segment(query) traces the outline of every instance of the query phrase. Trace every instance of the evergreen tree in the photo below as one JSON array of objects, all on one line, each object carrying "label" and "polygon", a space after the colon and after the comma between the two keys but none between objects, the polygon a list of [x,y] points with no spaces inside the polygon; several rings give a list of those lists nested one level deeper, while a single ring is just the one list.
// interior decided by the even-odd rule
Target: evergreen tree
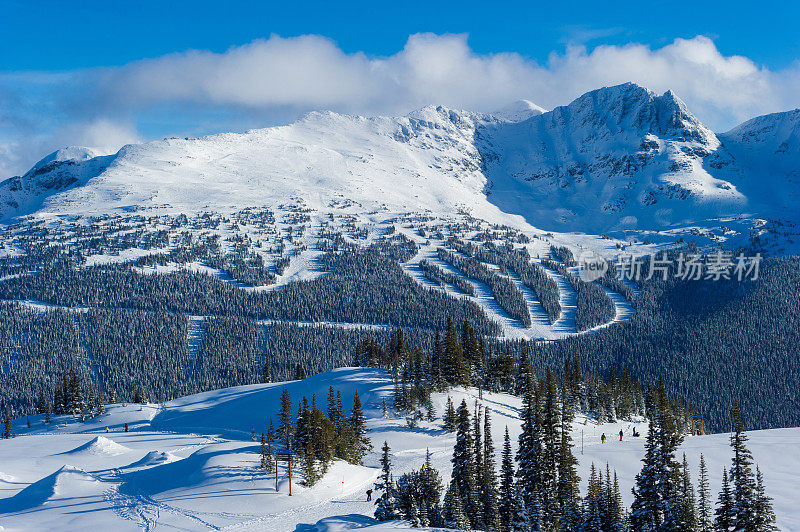
[{"label": "evergreen tree", "polygon": [[70,372],[63,372],[63,385],[61,389],[61,401],[60,406],[61,414],[71,414],[71,405],[73,404],[73,400],[71,396],[71,392],[70,379],[71,375]]},{"label": "evergreen tree", "polygon": [[593,463],[590,469],[587,494],[584,499],[583,504],[582,520],[580,528],[581,532],[603,532],[603,501],[601,480]]},{"label": "evergreen tree", "polygon": [[680,487],[681,503],[681,520],[685,530],[695,530],[698,526],[698,522],[695,507],[696,502],[693,488],[691,482],[688,466],[685,453],[683,455]]},{"label": "evergreen tree", "polygon": [[36,406],[36,413],[41,415],[45,413],[46,406],[46,402],[44,392],[41,386],[38,391],[38,394]]},{"label": "evergreen tree", "polygon": [[541,417],[539,396],[534,384],[532,372],[527,373],[521,414],[522,430],[519,438],[516,459],[518,465],[516,489],[521,498],[525,510],[524,517],[529,520],[529,525],[532,530],[539,530],[541,526],[541,503],[543,484],[541,469],[542,443]]},{"label": "evergreen tree", "polygon": [[521,396],[524,395],[534,379],[533,372],[527,347],[526,341],[522,339],[516,375],[516,381],[515,388],[516,394]]},{"label": "evergreen tree", "polygon": [[293,436],[295,431],[294,427],[291,400],[287,389],[284,385],[282,392],[280,403],[280,407],[278,419],[278,434],[281,441],[286,450],[293,450]]},{"label": "evergreen tree", "polygon": [[266,470],[271,460],[267,453],[266,442],[266,438],[263,432],[261,436],[260,451],[260,466],[259,464],[260,469]]},{"label": "evergreen tree", "polygon": [[481,481],[482,481],[481,492],[483,507],[483,519],[486,530],[498,530],[500,525],[499,519],[498,496],[498,481],[496,471],[496,467],[495,452],[491,430],[491,417],[489,409],[484,409],[483,434],[483,459]]},{"label": "evergreen tree", "polygon": [[624,532],[628,530],[628,526],[622,499],[619,487],[618,477],[616,471],[614,471],[613,488],[613,500],[610,507],[612,511],[612,517],[610,529],[613,531]]},{"label": "evergreen tree", "polygon": [[445,527],[463,531],[468,531],[472,530],[468,517],[464,509],[459,492],[458,487],[451,483],[445,495],[442,513],[443,515],[443,523]]},{"label": "evergreen tree", "polygon": [[328,397],[327,412],[327,416],[331,421],[334,425],[338,431],[341,420],[339,417],[339,410],[337,406],[337,402],[336,393],[333,387],[329,385]]},{"label": "evergreen tree", "polygon": [[298,403],[298,413],[295,428],[294,443],[299,450],[304,450],[311,441],[311,409],[307,399],[304,395]]},{"label": "evergreen tree", "polygon": [[462,345],[459,344],[456,331],[452,321],[448,316],[447,327],[444,340],[445,375],[445,379],[449,384],[457,386],[459,385],[470,386],[469,372],[463,356]]},{"label": "evergreen tree", "polygon": [[4,418],[4,422],[3,439],[9,439],[14,437],[12,425],[12,419],[10,407],[6,405]]},{"label": "evergreen tree", "polygon": [[380,521],[399,519],[400,515],[394,494],[394,484],[392,478],[390,448],[385,440],[382,450],[382,455],[380,461],[382,471],[378,481],[375,485],[376,491],[383,491],[382,495],[376,500],[375,518]]},{"label": "evergreen tree", "polygon": [[44,400],[44,407],[45,423],[49,424],[51,421],[51,406],[50,402],[46,397]]},{"label": "evergreen tree", "polygon": [[438,472],[431,466],[429,453],[427,453],[425,462],[419,471],[412,471],[401,476],[395,484],[397,507],[403,519],[410,521],[415,526],[441,525],[441,510],[439,506],[442,486]]},{"label": "evergreen tree", "polygon": [[698,506],[697,511],[698,523],[698,528],[699,532],[709,532],[712,528],[711,509],[711,505],[709,488],[708,473],[703,454],[701,454],[700,461],[698,483]]},{"label": "evergreen tree", "polygon": [[436,327],[433,349],[430,359],[430,375],[435,391],[441,391],[445,389],[444,375],[442,369],[442,346],[439,328]]},{"label": "evergreen tree", "polygon": [[733,489],[733,509],[734,513],[732,526],[737,530],[754,530],[756,519],[756,481],[751,467],[753,462],[752,455],[746,446],[747,438],[737,402],[735,400],[731,413],[733,425],[733,431],[730,438],[730,444],[733,451],[733,457],[729,475],[729,480]]},{"label": "evergreen tree", "polygon": [[306,377],[306,372],[303,366],[299,363],[297,363],[295,367],[295,371],[294,380],[304,380]]},{"label": "evergreen tree", "polygon": [[272,382],[272,373],[269,354],[266,354],[264,360],[262,368],[261,383],[267,383]]},{"label": "evergreen tree", "polygon": [[643,466],[635,479],[635,486],[633,490],[634,498],[631,509],[631,525],[634,530],[653,531],[658,530],[663,522],[659,489],[659,458],[658,437],[659,427],[654,417],[651,421],[645,443],[645,455],[642,460]]},{"label": "evergreen tree", "polygon": [[515,522],[514,509],[515,499],[517,495],[514,488],[514,464],[509,434],[507,425],[506,425],[501,462],[499,501],[498,509],[499,529],[503,532],[508,532],[512,530],[512,526]]},{"label": "evergreen tree", "polygon": [[[84,410],[85,406],[80,379],[78,375],[74,370],[70,370],[69,381],[69,388],[70,392],[69,396],[70,400],[69,407],[69,413],[76,415],[81,414]],[[137,401],[143,403],[147,401]]]},{"label": "evergreen tree", "polygon": [[675,452],[682,440],[682,435],[674,416],[669,411],[669,403],[662,381],[654,392],[650,423],[645,446],[645,454],[642,470],[637,475],[634,490],[634,500],[631,510],[631,526],[636,530],[685,530],[687,525],[682,520],[684,507],[681,488],[682,470],[681,466],[675,459]]},{"label": "evergreen tree", "polygon": [[[135,390],[133,398],[133,403],[145,404],[149,401],[142,385],[138,385]],[[80,398],[75,399],[75,391],[71,391],[71,395],[73,402],[77,403],[82,402]]]},{"label": "evergreen tree", "polygon": [[455,409],[453,405],[451,397],[448,395],[447,399],[447,403],[445,411],[443,418],[443,425],[444,429],[448,432],[455,432],[457,423],[457,418]]},{"label": "evergreen tree", "polygon": [[486,499],[486,495],[483,490],[484,488],[484,468],[483,445],[481,427],[481,411],[476,399],[473,416],[473,438],[474,470],[475,474],[474,483],[475,494],[474,499],[476,506],[472,511],[470,518],[472,526],[482,530],[486,528],[484,510]]},{"label": "evergreen tree", "polygon": [[560,416],[555,378],[551,369],[547,368],[545,380],[545,395],[542,413],[542,438],[541,475],[542,480],[541,505],[542,527],[546,529],[553,529],[557,526],[561,516],[558,497],[559,492],[557,477],[559,461],[561,437],[559,433]]},{"label": "evergreen tree", "polygon": [[275,454],[274,441],[274,432],[272,420],[270,419],[266,435],[265,442],[265,450],[267,457],[267,465],[266,470],[270,473],[274,471],[274,458]]},{"label": "evergreen tree", "polygon": [[771,499],[766,493],[763,481],[763,477],[757,465],[756,467],[756,493],[755,514],[756,520],[755,524],[758,531],[773,531],[778,529],[775,525],[775,515],[771,503]]},{"label": "evergreen tree", "polygon": [[343,459],[351,463],[357,464],[361,462],[363,455],[360,450],[360,446],[357,443],[357,437],[355,432],[346,417],[341,423],[333,441],[334,455],[337,458]]},{"label": "evergreen tree", "polygon": [[302,469],[304,477],[304,484],[309,487],[314,485],[319,479],[319,474],[314,453],[314,449],[311,441],[309,441],[304,448],[302,459]]},{"label": "evergreen tree", "polygon": [[476,476],[474,458],[474,445],[470,415],[466,401],[463,399],[457,411],[457,420],[456,441],[453,449],[451,490],[458,492],[458,497],[470,522],[476,517],[480,515],[479,504],[479,494],[476,484]]},{"label": "evergreen tree", "polygon": [[[105,413],[105,399],[104,394],[102,390],[101,389],[98,393],[97,398],[97,406],[98,414],[102,414]],[[49,410],[49,406],[48,404],[48,408]]]},{"label": "evergreen tree", "polygon": [[532,530],[530,524],[532,520],[525,505],[524,499],[517,491],[517,485],[514,485],[514,489],[515,495],[513,501],[513,520],[510,526],[510,532],[528,532]]},{"label": "evergreen tree", "polygon": [[359,395],[356,389],[354,396],[353,406],[349,423],[355,435],[353,457],[354,463],[361,464],[363,457],[367,452],[371,452],[373,448],[371,441],[366,434],[370,431],[366,426],[366,420],[363,411]]},{"label": "evergreen tree", "polygon": [[727,470],[723,468],[723,473],[721,489],[718,498],[717,507],[715,511],[714,530],[721,532],[728,532],[734,530],[735,512],[733,496],[729,482]]},{"label": "evergreen tree", "polygon": [[431,525],[437,526],[441,525],[441,513],[440,500],[443,487],[441,477],[439,473],[432,465],[430,452],[426,448],[426,460],[420,472],[420,500],[426,517]]},{"label": "evergreen tree", "polygon": [[334,456],[333,443],[335,436],[335,431],[332,423],[322,412],[317,406],[315,394],[312,394],[312,408],[308,414],[307,433],[307,437],[314,449],[314,455],[319,465],[321,474],[325,473]]},{"label": "evergreen tree", "polygon": [[578,463],[572,451],[571,425],[574,417],[573,410],[573,403],[568,397],[569,393],[565,386],[562,390],[559,456],[558,457],[558,502],[561,516],[560,525],[560,530],[567,531],[576,530],[581,522],[580,509],[580,501],[579,478],[576,467]]}]

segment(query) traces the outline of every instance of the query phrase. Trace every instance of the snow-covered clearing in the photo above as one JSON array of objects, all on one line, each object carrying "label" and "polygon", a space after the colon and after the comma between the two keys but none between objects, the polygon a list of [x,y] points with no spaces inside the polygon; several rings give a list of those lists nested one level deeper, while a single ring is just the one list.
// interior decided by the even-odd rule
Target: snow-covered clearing
[{"label": "snow-covered clearing", "polygon": [[[300,381],[243,386],[188,396],[160,405],[112,405],[105,414],[84,423],[62,415],[46,426],[40,416],[31,416],[31,430],[22,418],[15,421],[16,438],[0,443],[0,523],[7,530],[136,530],[140,529],[322,531],[361,529],[377,531],[404,528],[402,523],[376,524],[371,517],[374,507],[364,496],[378,475],[377,451],[385,439],[392,448],[395,477],[420,466],[429,448],[434,465],[448,483],[454,435],[442,431],[440,419],[409,428],[403,417],[382,418],[382,399],[391,406],[392,382],[386,371],[366,368],[341,368]],[[270,416],[275,423],[280,394],[285,385],[295,405],[299,397],[315,395],[320,406],[325,404],[329,385],[340,391],[348,412],[356,389],[360,393],[375,451],[366,457],[364,467],[334,462],[324,479],[312,488],[300,486],[295,470],[292,496],[288,496],[288,478],[282,468],[278,492],[275,488],[275,476],[258,470],[258,443],[250,441],[250,431],[264,432]],[[631,503],[630,489],[640,466],[646,430],[645,423],[623,422],[598,425],[581,415],[575,422],[572,433],[584,488],[591,464],[604,468],[606,463],[618,473],[624,502]],[[769,494],[773,498],[779,526],[784,530],[800,529],[796,473],[800,468],[800,428],[749,432],[749,446],[763,473]],[[491,412],[494,443],[499,452],[506,425],[515,445],[519,430],[520,399],[505,394],[479,393],[474,389],[454,389],[450,394],[456,405],[464,398],[471,407],[477,401]],[[695,480],[701,452],[707,461],[713,494],[719,489],[722,468],[731,463],[727,434],[688,437],[678,452],[685,452]],[[433,394],[434,405],[439,417],[444,411],[447,394]],[[633,426],[644,436],[632,438]],[[609,439],[603,444],[599,438],[604,432]],[[123,432],[124,422],[129,424],[130,432]],[[615,436],[623,429],[623,442]]]}]

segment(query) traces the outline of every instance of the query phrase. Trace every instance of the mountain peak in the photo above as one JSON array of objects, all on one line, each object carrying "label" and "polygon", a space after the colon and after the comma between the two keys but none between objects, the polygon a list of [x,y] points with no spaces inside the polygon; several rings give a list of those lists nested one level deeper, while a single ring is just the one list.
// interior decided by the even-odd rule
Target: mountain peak
[{"label": "mountain peak", "polygon": [[716,146],[718,142],[714,134],[694,117],[685,104],[673,91],[669,90],[659,96],[655,92],[634,83],[628,82],[620,85],[605,87],[584,94],[565,107],[562,112],[579,118],[582,123],[599,131],[609,131],[614,134],[626,131],[653,134],[661,138],[675,140],[693,141]]},{"label": "mountain peak", "polygon": [[110,154],[110,152],[94,148],[78,146],[66,146],[55,151],[45,156],[34,165],[29,172],[34,172],[39,169],[49,165],[70,161],[73,162],[82,162],[96,157]]},{"label": "mountain peak", "polygon": [[526,99],[520,99],[491,114],[496,117],[509,122],[520,122],[547,112],[547,110]]}]

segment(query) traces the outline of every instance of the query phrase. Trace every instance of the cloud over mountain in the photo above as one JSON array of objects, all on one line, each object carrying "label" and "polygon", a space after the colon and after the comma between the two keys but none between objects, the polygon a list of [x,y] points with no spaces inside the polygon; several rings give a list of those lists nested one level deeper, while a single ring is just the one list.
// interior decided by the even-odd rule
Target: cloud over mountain
[{"label": "cloud over mountain", "polygon": [[[360,52],[347,53],[329,39],[315,35],[287,38],[275,36],[217,53],[195,50],[142,60],[119,67],[60,73],[54,83],[52,76],[31,74],[0,75],[0,91],[8,96],[0,106],[0,177],[21,171],[42,155],[44,150],[97,137],[106,144],[175,133],[196,134],[229,129],[242,129],[285,122],[310,109],[326,109],[364,115],[401,114],[431,103],[488,112],[525,97],[546,108],[563,105],[584,92],[602,86],[632,81],[658,92],[674,89],[706,124],[721,131],[753,116],[800,106],[800,64],[781,71],[771,71],[742,56],[723,56],[707,36],[676,40],[658,49],[635,43],[622,46],[568,46],[563,53],[553,52],[544,65],[515,53],[479,54],[470,48],[466,35],[411,34],[403,49],[388,57],[372,57]],[[103,129],[115,133],[110,136],[96,134]]]}]

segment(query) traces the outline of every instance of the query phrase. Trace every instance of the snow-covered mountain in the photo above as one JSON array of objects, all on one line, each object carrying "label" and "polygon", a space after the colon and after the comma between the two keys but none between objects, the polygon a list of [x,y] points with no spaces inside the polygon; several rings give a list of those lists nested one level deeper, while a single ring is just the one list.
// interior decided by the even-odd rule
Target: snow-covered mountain
[{"label": "snow-covered mountain", "polygon": [[732,183],[715,177],[703,167],[703,159],[719,149],[720,143],[714,133],[700,123],[673,92],[659,96],[633,83],[589,92],[568,105],[519,123],[487,126],[482,145],[491,200],[507,211],[523,214],[533,225],[589,231],[593,228],[602,230],[618,226],[634,228],[655,228],[696,220],[698,216],[709,217],[741,212],[747,200]]},{"label": "snow-covered mountain", "polygon": [[528,101],[518,102],[492,116],[429,106],[404,117],[367,118],[317,111],[288,126],[188,139],[175,138],[124,147],[116,154],[93,157],[86,151],[71,149],[46,157],[26,174],[0,183],[0,221],[31,213],[91,213],[150,208],[195,212],[205,209],[249,205],[276,205],[293,198],[303,198],[311,208],[326,208],[334,198],[346,198],[369,210],[382,207],[448,214],[467,210],[486,221],[520,224],[523,220],[542,229],[594,233],[617,229],[659,229],[689,225],[711,218],[746,215],[770,219],[795,216],[800,158],[797,111],[759,117],[719,136],[700,123],[671,90],[660,96],[632,83],[590,91],[570,104],[547,112]]}]

